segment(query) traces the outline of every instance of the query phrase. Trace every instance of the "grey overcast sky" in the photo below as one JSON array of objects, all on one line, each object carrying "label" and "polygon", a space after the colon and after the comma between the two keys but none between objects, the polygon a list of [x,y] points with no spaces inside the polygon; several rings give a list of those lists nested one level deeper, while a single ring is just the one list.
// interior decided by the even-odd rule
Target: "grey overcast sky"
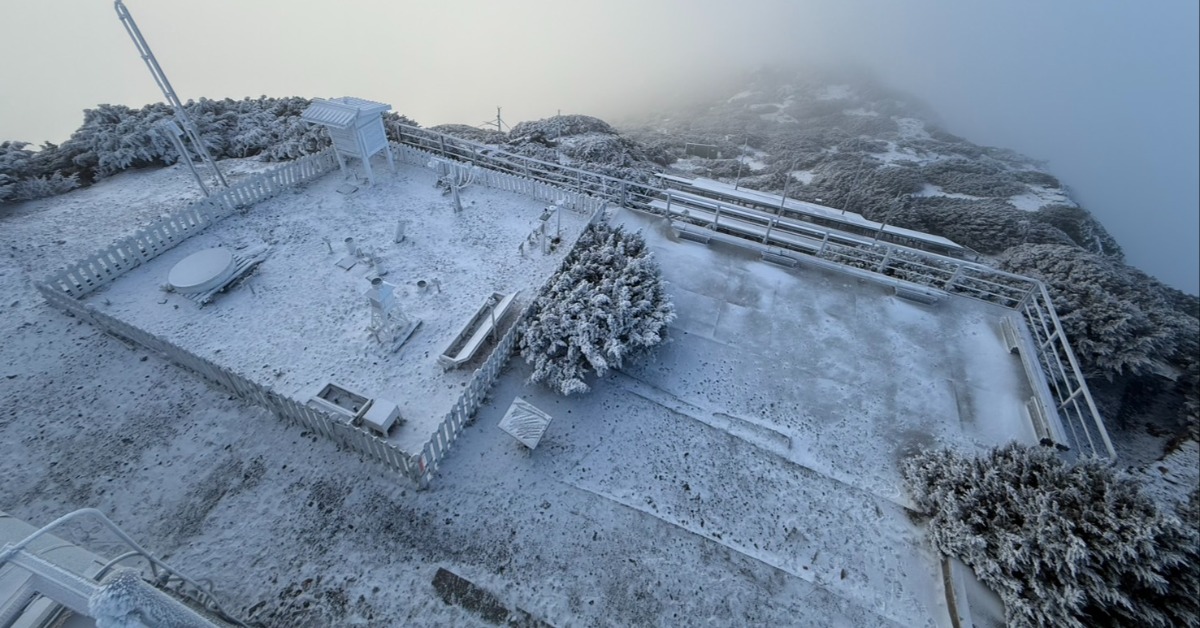
[{"label": "grey overcast sky", "polygon": [[[969,2],[962,0],[443,0],[434,2],[253,0],[189,2],[130,0],[126,3],[181,97],[312,96],[353,95],[387,102],[424,125],[452,122],[479,124],[503,105],[505,120],[515,122],[565,112],[609,116],[629,114],[765,62],[856,63],[934,106],[948,129],[978,143],[1007,147],[1044,160],[1124,246],[1129,262],[1190,294],[1200,293],[1200,3],[1195,0],[1090,0]],[[0,0],[0,139],[62,142],[81,122],[83,109],[101,103],[141,104],[163,100],[107,0]]]}]

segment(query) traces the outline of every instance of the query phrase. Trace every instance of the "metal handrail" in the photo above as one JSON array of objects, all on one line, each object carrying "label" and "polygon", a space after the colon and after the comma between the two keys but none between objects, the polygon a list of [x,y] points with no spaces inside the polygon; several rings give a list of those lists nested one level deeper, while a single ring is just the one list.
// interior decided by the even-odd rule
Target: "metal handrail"
[{"label": "metal handrail", "polygon": [[[827,237],[817,253],[795,250],[843,266],[858,267],[838,260],[839,255],[865,264],[868,258],[858,258],[846,252],[835,253],[835,249],[852,249],[874,255],[885,262],[861,269],[879,274],[891,269],[905,273],[906,280],[927,285],[961,296],[989,302],[1000,301],[1000,305],[1023,313],[1035,336],[1035,345],[1042,367],[1054,372],[1043,374],[1055,398],[1055,408],[1065,415],[1077,447],[1087,446],[1091,454],[1115,459],[1116,453],[1045,284],[1038,279],[996,269],[984,264],[885,242],[855,243],[846,239],[830,243]],[[500,148],[405,124],[393,124],[398,143],[453,159],[515,174],[555,186],[576,187],[578,191],[614,202],[621,206],[649,210],[652,200],[670,198],[671,190],[646,183],[628,180],[508,152]],[[803,226],[818,231],[838,231],[813,225]],[[1035,329],[1044,324],[1042,337]],[[1076,422],[1083,431],[1082,439],[1078,434]]]},{"label": "metal handrail", "polygon": [[[211,583],[207,588],[177,571],[143,548],[100,511],[93,508],[84,508],[66,514],[37,530],[15,544],[9,544],[0,549],[0,565],[4,564],[38,538],[65,524],[84,517],[93,517],[133,550],[112,560],[102,567],[101,574],[117,563],[134,555],[139,555],[150,563],[156,578],[162,578],[157,575],[157,570],[161,570],[166,574],[192,587],[195,591],[195,601],[227,622],[243,628],[247,625],[228,613],[222,608],[211,590]],[[188,594],[177,589],[183,596]]]}]

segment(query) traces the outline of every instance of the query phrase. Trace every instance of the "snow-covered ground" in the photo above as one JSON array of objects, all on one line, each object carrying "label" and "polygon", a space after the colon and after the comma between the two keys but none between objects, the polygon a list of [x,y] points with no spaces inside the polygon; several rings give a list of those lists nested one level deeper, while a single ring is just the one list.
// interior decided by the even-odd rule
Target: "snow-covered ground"
[{"label": "snow-covered ground", "polygon": [[767,152],[745,145],[741,146],[743,153],[741,158],[743,162],[750,170],[754,171],[766,169],[768,165],[766,161],[770,156]]},{"label": "snow-covered ground", "polygon": [[898,161],[907,161],[922,164],[930,163],[941,158],[941,155],[933,155],[923,152],[919,152],[915,148],[908,146],[899,146],[895,141],[887,141],[888,148],[886,152],[872,153],[872,157],[886,163],[890,163]]},{"label": "snow-covered ground", "polygon": [[[58,198],[0,209],[0,288],[4,288],[0,392],[8,401],[0,415],[0,506],[37,526],[79,506],[99,507],[145,545],[194,576],[213,579],[231,609],[269,625],[483,625],[479,617],[440,601],[429,582],[439,566],[447,567],[553,625],[949,625],[935,555],[906,511],[896,464],[904,451],[943,443],[970,449],[1033,436],[1018,407],[1029,392],[1018,360],[1006,351],[997,324],[1002,310],[962,299],[928,307],[899,300],[872,284],[815,269],[780,269],[739,251],[676,241],[656,222],[625,212],[615,219],[645,232],[668,280],[680,316],[656,360],[595,384],[592,394],[564,399],[524,383],[529,372],[517,357],[453,448],[429,491],[417,492],[376,466],[200,382],[196,377],[46,306],[30,281],[107,243],[193,196],[186,172],[173,168],[128,174]],[[310,192],[301,189],[250,211],[279,222],[248,223],[237,235],[302,245],[320,273],[334,261],[317,235],[339,222],[392,211],[357,198],[320,195],[329,218],[316,218],[307,236],[298,212]],[[527,454],[495,425],[518,394],[555,416],[539,449]],[[443,286],[491,284],[494,269],[466,265],[444,269]],[[276,347],[278,365],[298,372],[308,337],[304,333]],[[503,194],[472,188],[464,219],[487,204],[506,208]],[[504,215],[484,230],[520,232],[527,216]],[[212,304],[215,313],[229,297],[255,299],[243,287]],[[287,271],[263,269],[263,297],[272,274],[283,282]],[[332,323],[357,334],[357,320]],[[337,176],[310,185],[313,195]],[[175,308],[150,301],[149,311]],[[362,298],[346,289],[348,304]]]},{"label": "snow-covered ground", "polygon": [[[96,308],[303,403],[329,382],[368,397],[395,401],[405,422],[391,432],[390,441],[409,452],[418,452],[454,405],[477,363],[445,373],[436,360],[491,294],[522,291],[514,311],[524,306],[554,271],[587,222],[587,217],[564,209],[548,228],[561,230],[562,245],[546,254],[527,240],[547,205],[524,196],[473,186],[462,190],[463,212],[456,212],[452,200],[433,185],[437,176],[429,169],[400,165],[397,175],[381,175],[380,182],[347,195],[337,192],[343,177],[333,174],[259,204],[216,225],[86,297]],[[247,281],[201,308],[181,295],[161,292],[171,267],[189,255],[208,247],[270,246],[268,258]],[[367,330],[371,315],[365,295],[374,267],[363,262],[346,271],[335,264],[347,256],[345,237],[379,257],[402,311],[422,324],[397,352],[384,351]],[[393,243],[398,220],[406,222],[404,242]]]},{"label": "snow-covered ground", "polygon": [[893,117],[899,129],[899,136],[910,139],[929,139],[930,135],[926,129],[924,121],[916,118],[906,117]]},{"label": "snow-covered ground", "polygon": [[954,193],[945,191],[939,186],[926,183],[921,190],[913,194],[913,196],[924,197],[943,197],[973,200],[979,200],[985,198],[962,193]]},{"label": "snow-covered ground", "polygon": [[817,174],[811,170],[795,170],[788,173],[794,179],[805,185],[811,184]]},{"label": "snow-covered ground", "polygon": [[1071,207],[1078,206],[1069,196],[1066,191],[1060,188],[1051,188],[1043,186],[1028,185],[1029,193],[1009,197],[1008,202],[1019,209],[1030,211],[1036,211],[1047,205],[1065,205]]}]

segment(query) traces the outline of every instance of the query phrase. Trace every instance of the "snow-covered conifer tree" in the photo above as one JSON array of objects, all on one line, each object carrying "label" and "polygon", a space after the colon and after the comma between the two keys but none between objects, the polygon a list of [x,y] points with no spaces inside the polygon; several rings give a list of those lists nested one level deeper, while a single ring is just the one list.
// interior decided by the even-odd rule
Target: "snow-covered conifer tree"
[{"label": "snow-covered conifer tree", "polygon": [[974,459],[948,450],[922,452],[904,462],[903,474],[918,508],[932,516],[927,526],[933,544],[941,553],[961,559],[1004,601],[1009,626],[1198,626],[1200,621],[1195,594],[1200,581],[1196,566],[1200,558],[1200,534],[1172,513],[1159,510],[1134,480],[1120,477],[1103,461],[1087,460],[1069,466],[1054,450],[1011,444]]},{"label": "snow-covered conifer tree", "polygon": [[642,237],[619,228],[597,225],[585,232],[559,272],[553,276],[535,303],[532,318],[526,325],[520,343],[521,354],[534,369],[530,381],[541,381],[565,395],[589,390],[584,378],[592,371],[600,376],[646,353],[665,339],[667,325],[674,319],[674,309],[666,294],[660,271]]}]

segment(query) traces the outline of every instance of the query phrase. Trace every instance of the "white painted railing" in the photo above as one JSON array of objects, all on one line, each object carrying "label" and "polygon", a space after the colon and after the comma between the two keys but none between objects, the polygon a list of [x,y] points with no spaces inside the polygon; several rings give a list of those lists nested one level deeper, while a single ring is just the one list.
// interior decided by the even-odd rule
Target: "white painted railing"
[{"label": "white painted railing", "polygon": [[[480,368],[476,370],[462,395],[418,454],[408,452],[367,431],[319,411],[155,335],[105,313],[81,300],[84,296],[108,284],[130,270],[149,261],[236,211],[275,195],[289,187],[315,179],[337,168],[332,152],[326,151],[245,179],[201,201],[174,212],[129,236],[51,275],[34,285],[50,305],[123,339],[136,343],[251,403],[264,407],[283,419],[361,453],[425,487],[452,444],[477,409],[512,354],[520,327],[529,309],[524,310]],[[602,217],[607,202],[531,179],[485,170],[481,185],[526,195],[590,216],[593,222]],[[424,166],[432,155],[406,147],[395,147],[404,161]]]},{"label": "white painted railing", "polygon": [[[1105,427],[1045,286],[1038,280],[994,269],[982,264],[844,234],[809,224],[790,229],[777,217],[764,215],[758,223],[736,229],[734,224],[669,216],[674,220],[757,243],[764,251],[787,258],[815,257],[843,267],[857,269],[970,298],[995,303],[1021,312],[1034,337],[1042,376],[1054,398],[1054,404],[1077,455],[1116,458]],[[400,146],[417,149],[422,157],[436,156],[486,168],[490,172],[501,173],[610,202],[619,206],[661,213],[653,207],[670,196],[670,191],[649,183],[626,180],[511,153],[490,146],[407,125],[396,126]]]},{"label": "white painted railing", "polygon": [[42,282],[67,295],[78,299],[113,281],[130,270],[147,262],[226,217],[238,208],[246,207],[275,195],[288,187],[317,178],[337,167],[337,163],[330,149],[283,165],[278,168],[252,176],[189,206],[172,212],[129,236],[45,278]]},{"label": "white painted railing", "polygon": [[[243,180],[206,199],[176,212],[92,255],[53,274],[35,286],[52,305],[143,346],[291,422],[372,457],[424,487],[464,427],[478,409],[513,352],[521,326],[530,311],[528,305],[469,382],[465,391],[418,454],[406,452],[369,432],[339,421],[155,336],[83,304],[80,299],[234,212],[336,169],[334,154],[327,150]],[[1079,454],[1116,456],[1045,287],[1038,281],[969,262],[888,244],[831,242],[826,236],[815,250],[779,247],[768,238],[764,247],[779,255],[812,255],[831,263],[892,277],[966,297],[989,301],[1021,311],[1037,342],[1038,362]],[[404,125],[400,142],[392,145],[402,162],[424,166],[434,157],[459,160],[458,168],[481,167],[479,185],[526,195],[590,216],[590,224],[603,219],[609,202],[644,210],[667,193],[653,186],[523,157],[430,131]]]}]

